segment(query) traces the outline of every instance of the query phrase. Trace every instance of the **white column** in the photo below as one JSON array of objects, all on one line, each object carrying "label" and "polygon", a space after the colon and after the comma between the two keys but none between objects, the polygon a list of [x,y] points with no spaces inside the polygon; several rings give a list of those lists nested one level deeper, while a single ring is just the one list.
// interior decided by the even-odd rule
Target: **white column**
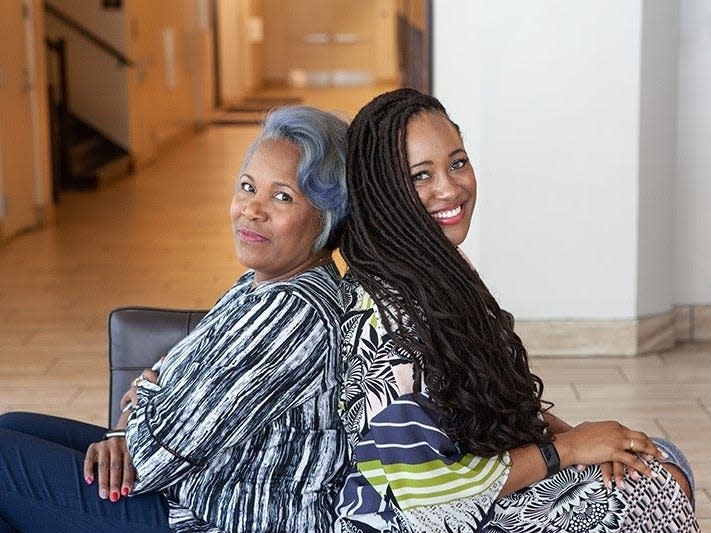
[{"label": "white column", "polygon": [[[679,13],[673,2],[554,0],[496,2],[462,0],[434,3],[434,91],[460,125],[479,176],[479,198],[472,231],[464,246],[499,302],[515,314],[525,337],[529,337],[535,353],[635,353],[649,349],[652,336],[664,345],[671,341],[672,282],[673,176],[676,147],[676,71]],[[652,314],[654,324],[642,323]]]}]

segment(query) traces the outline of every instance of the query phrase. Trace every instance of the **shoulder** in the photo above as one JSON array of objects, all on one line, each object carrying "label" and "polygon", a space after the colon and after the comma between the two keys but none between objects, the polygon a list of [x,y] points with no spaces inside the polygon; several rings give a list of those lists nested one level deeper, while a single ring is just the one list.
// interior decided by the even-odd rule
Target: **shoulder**
[{"label": "shoulder", "polygon": [[354,343],[355,339],[365,337],[373,340],[378,339],[382,342],[390,342],[392,334],[397,334],[401,333],[408,337],[418,337],[414,323],[410,315],[406,313],[398,302],[398,295],[394,290],[390,290],[385,302],[377,302],[374,298],[351,273],[348,271],[339,285],[339,302],[341,309],[341,326],[344,343]]},{"label": "shoulder", "polygon": [[387,335],[380,308],[371,295],[349,271],[338,284],[338,297],[341,314],[340,319],[341,325],[345,338],[353,339],[364,335],[369,338],[379,338]]},{"label": "shoulder", "polygon": [[313,309],[322,319],[339,321],[339,311],[337,293],[340,276],[335,265],[327,265],[305,271],[291,279],[284,281],[264,284],[253,291],[252,298],[270,300],[276,298],[281,298],[292,301],[295,305],[302,305]]},{"label": "shoulder", "polygon": [[398,294],[393,290],[388,291],[388,295],[384,301],[377,302],[374,298],[350,272],[347,272],[341,281],[338,288],[338,298],[342,313],[346,316],[355,313],[365,313],[374,317],[379,324],[384,316],[395,327],[399,323],[409,323],[410,321],[401,307],[398,303]]},{"label": "shoulder", "polygon": [[354,311],[365,311],[369,310],[378,311],[377,306],[372,297],[351,273],[348,271],[338,285],[338,301],[342,312],[346,313]]}]

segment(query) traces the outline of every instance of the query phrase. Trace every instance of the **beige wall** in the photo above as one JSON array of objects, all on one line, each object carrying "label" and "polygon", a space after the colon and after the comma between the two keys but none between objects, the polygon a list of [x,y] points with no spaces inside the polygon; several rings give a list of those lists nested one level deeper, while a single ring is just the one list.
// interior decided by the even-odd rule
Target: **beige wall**
[{"label": "beige wall", "polygon": [[399,8],[400,12],[406,17],[408,23],[420,30],[425,31],[427,23],[426,0],[398,0]]},{"label": "beige wall", "polygon": [[[393,81],[397,79],[396,30],[398,4],[397,0],[264,0],[265,51],[264,77],[268,82],[281,83],[288,81],[290,70],[297,69],[312,74],[316,83],[319,75],[336,75],[331,81],[338,85],[339,72],[347,76],[349,72],[368,74],[376,81]],[[323,83],[331,83],[326,78]]]},{"label": "beige wall", "polygon": [[[130,144],[132,153],[139,164],[150,161],[163,144],[182,134],[203,118],[195,115],[210,106],[211,92],[207,92],[205,83],[195,83],[196,78],[211,76],[210,68],[202,63],[209,56],[209,52],[200,48],[210,46],[210,29],[205,26],[201,12],[205,3],[198,0],[126,0],[125,9],[129,29],[126,48],[129,56],[138,62],[137,68],[132,69],[129,78],[129,102]],[[204,105],[196,107],[196,100]]]},{"label": "beige wall", "polygon": [[264,78],[264,36],[258,34],[258,27],[264,24],[268,15],[264,10],[264,0],[218,0],[217,7],[219,46],[220,93],[223,105],[236,103],[251,92],[262,87]]},{"label": "beige wall", "polygon": [[[41,0],[4,0],[0,5],[0,16],[3,26],[0,39],[0,241],[24,230],[37,226],[53,218],[53,206],[51,200],[51,179],[49,158],[44,48],[44,33],[41,12]],[[23,4],[30,18],[23,19]]]}]

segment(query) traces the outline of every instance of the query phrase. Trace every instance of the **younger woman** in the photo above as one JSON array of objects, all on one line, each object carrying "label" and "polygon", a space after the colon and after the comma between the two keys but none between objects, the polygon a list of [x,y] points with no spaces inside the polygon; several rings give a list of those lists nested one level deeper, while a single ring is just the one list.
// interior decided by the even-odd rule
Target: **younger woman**
[{"label": "younger woman", "polygon": [[340,249],[350,269],[340,286],[345,367],[341,414],[350,437],[353,470],[341,492],[338,508],[340,531],[367,532],[379,531],[604,532],[698,531],[690,500],[693,481],[685,459],[671,443],[651,439],[645,434],[612,421],[585,423],[572,427],[553,415],[542,400],[543,383],[529,369],[526,351],[514,330],[510,315],[502,310],[457,247],[467,235],[476,200],[476,179],[458,129],[437,100],[408,88],[380,95],[361,110],[349,127],[347,169],[350,215]]}]

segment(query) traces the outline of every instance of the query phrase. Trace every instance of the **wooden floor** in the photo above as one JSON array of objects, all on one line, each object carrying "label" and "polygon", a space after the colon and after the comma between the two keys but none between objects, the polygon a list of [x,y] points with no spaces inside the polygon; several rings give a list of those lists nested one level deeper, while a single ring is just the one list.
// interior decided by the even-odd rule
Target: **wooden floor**
[{"label": "wooden floor", "polygon": [[[232,188],[246,146],[258,129],[253,126],[215,126],[168,150],[156,163],[95,193],[63,194],[56,226],[20,236],[0,248],[0,411],[29,410],[70,417],[102,425],[107,422],[107,357],[106,316],[113,307],[134,304],[184,308],[208,308],[244,269],[234,259],[228,212]],[[695,344],[638,358],[534,359],[533,366],[546,382],[545,396],[556,403],[555,413],[572,424],[591,419],[616,419],[648,433],[672,438],[688,455],[697,476],[697,506],[703,529],[711,530],[711,344]],[[329,110],[340,109],[350,116],[378,91],[373,89],[307,91],[303,101]]]}]

